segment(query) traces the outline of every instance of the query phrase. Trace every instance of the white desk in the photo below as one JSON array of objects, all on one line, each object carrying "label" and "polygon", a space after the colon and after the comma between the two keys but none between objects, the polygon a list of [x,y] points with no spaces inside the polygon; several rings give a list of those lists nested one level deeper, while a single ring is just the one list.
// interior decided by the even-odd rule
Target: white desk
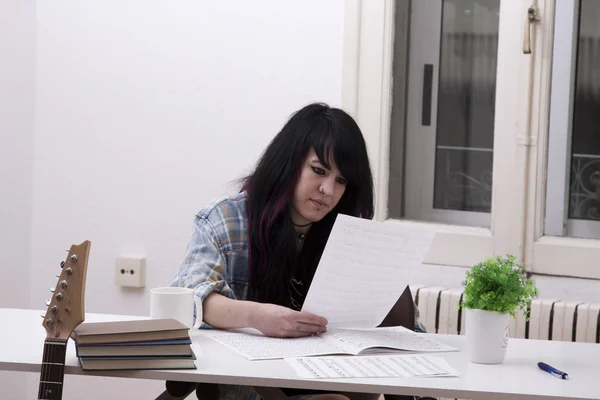
[{"label": "white desk", "polygon": [[[443,354],[447,361],[463,375],[459,378],[415,378],[399,379],[389,378],[310,380],[299,378],[284,360],[250,361],[204,336],[202,331],[192,331],[193,349],[197,356],[196,370],[166,370],[85,372],[79,367],[72,339],[69,342],[64,373],[69,374],[139,378],[146,379],[190,381],[261,386],[308,388],[342,391],[398,394],[475,399],[600,399],[600,345],[596,344],[510,339],[505,363],[499,365],[481,365],[469,363],[464,352],[465,340],[464,336],[448,335],[436,335],[437,339],[461,349],[463,351]],[[45,335],[39,310],[5,309],[0,308],[0,320],[2,324],[0,331],[0,370],[39,372]],[[537,368],[537,361],[543,361],[567,372],[572,380],[560,380]],[[140,317],[97,314],[86,314],[86,322],[135,319]]]}]

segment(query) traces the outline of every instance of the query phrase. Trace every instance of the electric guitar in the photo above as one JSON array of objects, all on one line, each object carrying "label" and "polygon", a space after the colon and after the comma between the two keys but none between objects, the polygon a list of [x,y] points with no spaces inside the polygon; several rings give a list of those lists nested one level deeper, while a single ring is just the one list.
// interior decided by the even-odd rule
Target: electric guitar
[{"label": "electric guitar", "polygon": [[55,288],[51,289],[53,293],[51,300],[47,300],[46,304],[48,307],[45,314],[42,314],[44,327],[47,333],[44,346],[38,395],[38,400],[61,400],[62,398],[65,358],[67,347],[67,342],[73,330],[85,320],[84,301],[85,285],[88,259],[91,243],[87,240],[79,245],[72,245],[65,261],[61,262],[62,271]]}]

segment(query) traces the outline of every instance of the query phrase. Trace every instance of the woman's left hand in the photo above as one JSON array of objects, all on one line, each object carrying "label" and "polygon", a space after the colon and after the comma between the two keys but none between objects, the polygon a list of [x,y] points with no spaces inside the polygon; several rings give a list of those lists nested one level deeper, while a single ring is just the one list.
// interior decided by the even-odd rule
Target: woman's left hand
[{"label": "woman's left hand", "polygon": [[260,331],[267,336],[278,337],[303,337],[325,332],[326,330],[327,320],[314,314],[296,311],[279,305],[256,303],[256,307],[252,316],[250,326]]}]

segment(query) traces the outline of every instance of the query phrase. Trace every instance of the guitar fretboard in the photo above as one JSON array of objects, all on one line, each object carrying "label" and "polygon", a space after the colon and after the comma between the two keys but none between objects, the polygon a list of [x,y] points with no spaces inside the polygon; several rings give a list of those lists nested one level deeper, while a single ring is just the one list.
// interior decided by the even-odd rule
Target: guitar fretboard
[{"label": "guitar fretboard", "polygon": [[38,400],[61,400],[64,374],[64,369],[66,350],[67,340],[63,339],[46,339],[44,345],[44,350],[42,362],[38,396]]}]

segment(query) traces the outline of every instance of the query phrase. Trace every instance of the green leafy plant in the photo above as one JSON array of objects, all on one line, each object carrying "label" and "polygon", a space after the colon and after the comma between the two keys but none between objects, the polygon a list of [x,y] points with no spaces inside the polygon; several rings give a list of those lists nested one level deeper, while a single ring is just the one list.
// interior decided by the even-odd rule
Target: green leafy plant
[{"label": "green leafy plant", "polygon": [[515,257],[510,254],[505,257],[491,257],[473,267],[466,274],[465,280],[461,283],[464,287],[464,300],[462,304],[462,308],[492,311],[504,314],[508,313],[514,317],[518,308],[525,313],[532,300],[538,296],[539,292],[533,280],[527,279],[523,266],[515,262]]}]

